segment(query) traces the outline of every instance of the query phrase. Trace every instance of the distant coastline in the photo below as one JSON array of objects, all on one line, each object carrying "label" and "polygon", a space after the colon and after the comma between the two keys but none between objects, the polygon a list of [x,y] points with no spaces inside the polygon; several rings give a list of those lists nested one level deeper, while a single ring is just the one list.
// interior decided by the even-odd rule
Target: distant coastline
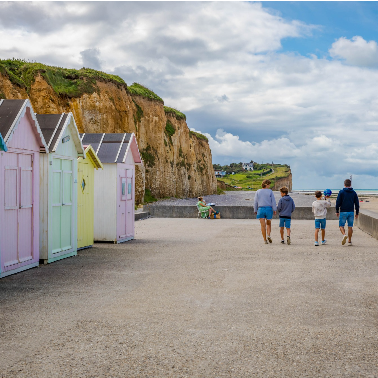
[{"label": "distant coastline", "polygon": [[[355,189],[356,192],[364,195],[378,195],[378,189]],[[294,189],[291,191],[299,193],[312,193],[316,190],[320,190],[318,189]],[[337,192],[343,188],[333,189],[332,187],[331,189],[333,193]]]}]

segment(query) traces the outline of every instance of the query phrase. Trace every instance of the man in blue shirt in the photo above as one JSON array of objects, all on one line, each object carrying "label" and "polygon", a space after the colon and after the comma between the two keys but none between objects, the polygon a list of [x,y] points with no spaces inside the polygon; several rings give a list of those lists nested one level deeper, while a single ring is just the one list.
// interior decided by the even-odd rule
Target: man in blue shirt
[{"label": "man in blue shirt", "polygon": [[[342,245],[345,245],[347,238],[348,240],[348,245],[352,245],[351,239],[353,233],[354,211],[355,209],[356,213],[356,219],[358,218],[359,212],[359,200],[356,192],[351,187],[351,180],[347,179],[344,182],[344,186],[343,190],[339,191],[338,196],[336,202],[336,214],[339,218],[339,227],[343,237],[342,241]],[[346,221],[348,224],[348,234],[347,236],[344,228]]]}]

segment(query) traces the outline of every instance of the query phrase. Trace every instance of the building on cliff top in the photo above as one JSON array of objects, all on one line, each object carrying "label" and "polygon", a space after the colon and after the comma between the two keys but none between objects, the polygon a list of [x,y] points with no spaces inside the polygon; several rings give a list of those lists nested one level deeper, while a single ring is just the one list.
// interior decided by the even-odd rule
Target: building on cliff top
[{"label": "building on cliff top", "polygon": [[248,171],[252,171],[254,170],[253,165],[255,163],[251,162],[249,163],[242,163],[242,168]]},{"label": "building on cliff top", "polygon": [[39,233],[40,221],[39,204],[40,182],[39,171],[40,151],[47,152],[47,146],[32,107],[29,100],[0,100],[0,188],[0,277],[2,277],[28,269],[39,265],[40,251]]},{"label": "building on cliff top", "polygon": [[87,133],[80,136],[83,144],[92,146],[103,165],[103,170],[96,170],[94,176],[94,196],[95,200],[94,221],[94,241],[108,241],[116,243],[125,242],[134,238],[135,206],[135,165],[143,164],[139,151],[135,135],[132,133]]}]

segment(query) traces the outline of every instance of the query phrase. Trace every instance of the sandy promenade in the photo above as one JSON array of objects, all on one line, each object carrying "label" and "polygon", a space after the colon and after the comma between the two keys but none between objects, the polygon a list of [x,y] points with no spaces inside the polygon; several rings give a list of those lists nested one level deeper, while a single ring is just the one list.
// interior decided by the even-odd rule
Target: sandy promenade
[{"label": "sandy promenade", "polygon": [[136,223],[136,240],[122,245],[98,244],[93,248],[79,252],[79,256],[34,269],[0,280],[0,377],[54,378],[75,377],[205,377],[376,377],[378,370],[378,242],[356,228],[353,247],[342,246],[336,221],[328,221],[327,246],[313,247],[313,221],[293,221],[293,245],[279,245],[277,220],[273,221],[273,245],[263,245],[257,220],[148,219]]}]

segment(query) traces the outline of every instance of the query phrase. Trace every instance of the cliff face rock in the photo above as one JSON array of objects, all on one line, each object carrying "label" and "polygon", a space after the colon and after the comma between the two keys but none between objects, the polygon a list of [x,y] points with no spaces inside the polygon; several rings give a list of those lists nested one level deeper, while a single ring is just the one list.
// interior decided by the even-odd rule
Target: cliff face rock
[{"label": "cliff face rock", "polygon": [[35,112],[47,114],[63,112],[73,112],[79,131],[96,133],[105,132],[111,133],[124,132],[132,132],[136,134],[138,143],[144,162],[144,167],[137,167],[136,174],[136,199],[139,203],[143,201],[144,189],[148,188],[154,196],[158,198],[175,196],[180,197],[185,197],[210,194],[216,193],[216,180],[213,169],[211,151],[207,142],[194,133],[190,132],[185,120],[170,113],[166,113],[162,102],[130,93],[127,89],[112,82],[96,81],[97,90],[92,93],[84,93],[77,97],[59,96],[46,81],[42,75],[38,74],[28,90],[11,82],[7,76],[0,73],[0,98],[15,99],[29,98],[33,106]]},{"label": "cliff face rock", "polygon": [[290,171],[290,173],[287,177],[281,178],[276,180],[273,186],[272,190],[276,191],[280,190],[281,187],[286,186],[289,190],[290,193],[292,190],[292,174]]}]

